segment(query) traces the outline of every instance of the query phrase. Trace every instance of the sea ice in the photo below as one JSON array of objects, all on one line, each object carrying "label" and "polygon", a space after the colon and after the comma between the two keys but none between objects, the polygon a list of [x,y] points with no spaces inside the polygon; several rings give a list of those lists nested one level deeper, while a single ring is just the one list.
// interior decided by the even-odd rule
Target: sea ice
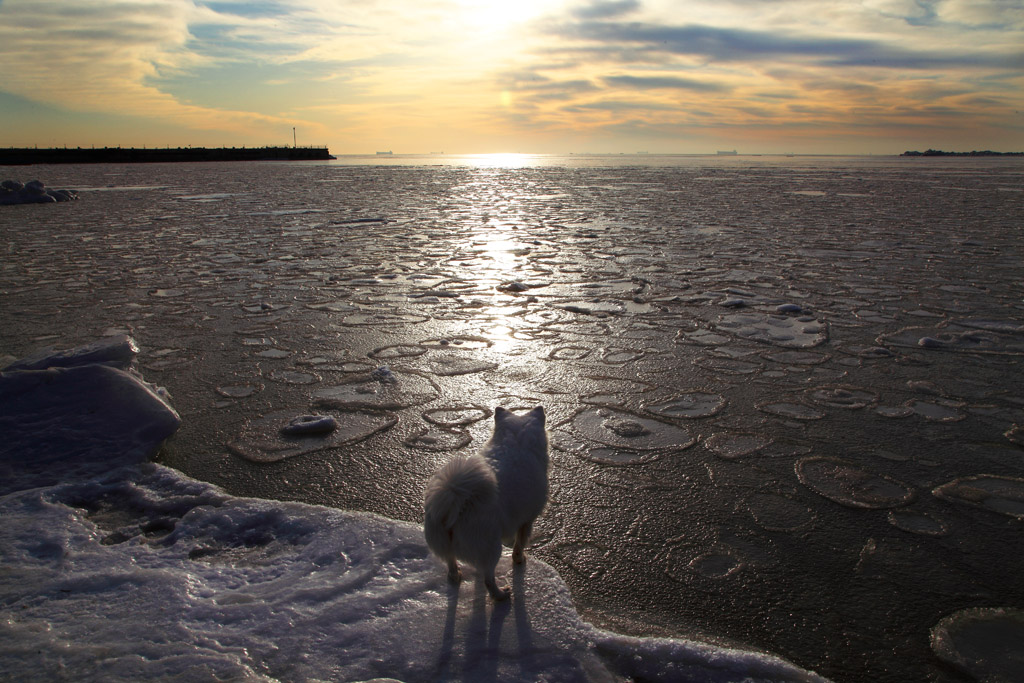
[{"label": "sea ice", "polygon": [[743,566],[743,562],[731,552],[713,552],[693,559],[689,565],[692,570],[705,577],[714,579],[723,578],[737,571]]},{"label": "sea ice", "polygon": [[331,416],[327,415],[303,415],[289,420],[289,423],[280,429],[282,435],[287,436],[300,436],[323,435],[328,434],[335,431],[339,426],[338,420]]},{"label": "sea ice", "polygon": [[813,456],[796,461],[795,469],[800,482],[816,493],[835,502],[849,507],[874,509],[898,507],[907,503],[913,498],[913,490],[898,482],[884,475],[871,473],[837,459],[823,456]]},{"label": "sea ice", "polygon": [[581,409],[571,421],[571,425],[579,434],[592,441],[616,448],[639,451],[662,450],[682,450],[694,444],[695,438],[684,428],[607,407]]},{"label": "sea ice", "polygon": [[746,498],[745,503],[756,523],[767,531],[773,531],[792,532],[808,526],[816,519],[815,513],[805,505],[790,497],[767,492],[755,492]]},{"label": "sea ice", "polygon": [[456,354],[440,354],[427,357],[420,365],[424,371],[437,376],[444,377],[473,374],[495,369],[499,365],[493,362],[480,359],[463,357]]},{"label": "sea ice", "polygon": [[715,328],[742,338],[788,348],[811,348],[824,343],[828,338],[828,328],[826,323],[808,315],[792,316],[767,315],[754,312],[738,312],[720,316]]},{"label": "sea ice", "polygon": [[963,404],[958,402],[948,401],[930,401],[912,400],[907,403],[907,407],[915,413],[929,421],[946,423],[959,421],[965,418],[965,414],[958,410]]},{"label": "sea ice", "polygon": [[700,418],[713,416],[720,412],[725,406],[727,402],[725,398],[720,395],[706,392],[692,392],[679,395],[675,397],[644,405],[644,411],[661,417],[674,418]]},{"label": "sea ice", "polygon": [[826,413],[811,406],[795,401],[779,401],[770,403],[758,404],[757,409],[763,412],[785,418],[804,421],[816,420],[824,418]]},{"label": "sea ice", "polygon": [[[71,477],[95,476],[119,466],[137,463],[153,455],[164,441],[178,430],[180,418],[166,400],[166,391],[145,382],[130,369],[137,348],[133,339],[117,337],[63,352],[43,352],[9,365],[0,375],[0,431],[4,436],[0,443],[0,461],[11,473],[0,486],[0,491],[11,491],[25,485],[25,477],[49,484]],[[105,452],[101,461],[85,457],[98,447]]]},{"label": "sea ice", "polygon": [[422,416],[426,421],[444,428],[464,427],[488,418],[492,415],[492,411],[485,407],[473,405],[448,406],[436,408],[425,411]]},{"label": "sea ice", "polygon": [[1020,445],[1024,445],[1024,425],[1014,424],[1004,433],[1005,437],[1012,442]]},{"label": "sea ice", "polygon": [[610,365],[622,365],[627,363],[634,362],[644,357],[645,353],[643,350],[612,347],[608,347],[601,350],[601,361]]},{"label": "sea ice", "polygon": [[986,321],[971,319],[949,321],[938,327],[909,327],[878,336],[878,343],[907,347],[916,347],[929,350],[984,354],[1013,355],[1024,355],[1024,336],[1021,332],[1021,324],[1015,321]]},{"label": "sea ice", "polygon": [[931,631],[932,649],[938,657],[969,675],[972,679],[989,683],[1017,683],[1024,668],[1024,654],[1019,646],[1024,639],[1024,610],[1007,608],[970,608],[953,613],[939,622]]},{"label": "sea ice", "polygon": [[961,503],[981,508],[1019,519],[1024,520],[1024,479],[991,475],[977,475],[957,479],[937,487],[931,493],[944,500]]},{"label": "sea ice", "polygon": [[246,398],[260,392],[264,387],[260,384],[234,384],[232,385],[218,386],[216,389],[217,393],[227,398]]},{"label": "sea ice", "polygon": [[727,460],[735,459],[758,452],[772,443],[771,439],[759,434],[749,434],[741,433],[721,432],[711,436],[704,440],[704,446],[720,457]]},{"label": "sea ice", "polygon": [[[14,474],[0,500],[0,600],[7,612],[0,624],[4,676],[14,680],[243,680],[247,681],[395,679],[410,683],[439,680],[562,681],[680,680],[748,683],[825,681],[776,657],[678,639],[631,638],[595,628],[577,615],[567,587],[554,570],[535,557],[523,568],[504,558],[497,569],[512,580],[513,600],[499,605],[489,600],[476,580],[451,587],[443,567],[427,551],[420,526],[372,515],[305,504],[234,497],[169,468],[141,461],[179,424],[176,414],[140,380],[123,370],[91,363],[79,366],[0,373],[3,463]],[[710,576],[729,575],[734,557],[709,555],[695,561],[694,569]],[[268,416],[267,428],[296,423],[288,414]],[[602,419],[618,420],[627,432],[625,415],[606,415]],[[315,422],[312,416],[299,416],[299,424]]]},{"label": "sea ice", "polygon": [[417,428],[410,434],[402,439],[403,446],[430,451],[450,451],[465,447],[471,443],[472,437],[468,432],[454,428],[448,428],[433,426]]},{"label": "sea ice", "polygon": [[929,514],[905,508],[891,509],[888,516],[890,524],[906,532],[928,536],[944,536],[948,531],[947,526],[940,520]]},{"label": "sea ice", "polygon": [[440,394],[440,390],[428,379],[419,375],[405,372],[394,372],[384,366],[384,369],[379,368],[368,375],[360,375],[345,383],[322,388],[314,392],[314,402],[317,407],[345,410],[367,409],[380,410],[396,410],[422,404],[434,399]]},{"label": "sea ice", "polygon": [[288,368],[275,368],[266,374],[266,378],[283,384],[306,385],[319,383],[322,378],[316,373]]},{"label": "sea ice", "polygon": [[416,344],[400,344],[389,346],[376,348],[367,355],[371,358],[376,359],[393,360],[391,359],[413,357],[421,355],[427,352],[427,347]]},{"label": "sea ice", "polygon": [[296,417],[293,411],[276,411],[252,420],[245,425],[237,439],[228,444],[228,448],[237,455],[254,462],[272,462],[327,449],[336,448],[358,442],[395,425],[398,417],[384,412],[351,410],[334,415],[303,415]]},{"label": "sea ice", "polygon": [[879,399],[875,392],[863,388],[848,386],[827,386],[808,390],[807,394],[811,401],[819,405],[830,407],[848,409],[860,409],[874,404]]},{"label": "sea ice", "polygon": [[7,371],[18,370],[37,370],[49,368],[80,366],[91,364],[100,364],[126,370],[130,369],[136,358],[139,349],[134,339],[126,335],[117,335],[75,348],[63,351],[47,348],[12,363],[3,369]]},{"label": "sea ice", "polygon": [[594,351],[591,347],[579,345],[566,345],[552,349],[547,356],[549,360],[567,360],[571,361],[584,359]]},{"label": "sea ice", "polygon": [[78,200],[78,193],[71,190],[46,188],[44,184],[37,180],[30,181],[24,184],[13,180],[5,180],[0,183],[0,205],[7,205],[37,203],[51,203]]},{"label": "sea ice", "polygon": [[[889,682],[954,675],[927,648],[926,629],[954,610],[983,604],[1017,606],[1023,589],[1007,556],[1019,550],[1018,517],[993,514],[991,508],[1015,510],[1013,497],[962,478],[985,473],[1019,478],[1024,429],[1021,365],[1021,197],[992,191],[993,184],[1020,186],[1022,165],[974,160],[926,167],[901,161],[790,161],[784,170],[765,158],[749,169],[546,169],[488,174],[457,168],[240,167],[225,174],[216,168],[68,168],[60,177],[167,187],[163,190],[105,192],[63,207],[0,209],[9,258],[0,264],[0,357],[28,343],[54,344],[60,331],[134,330],[156,346],[139,356],[146,374],[173,388],[190,422],[162,460],[222,481],[236,491],[361,506],[414,519],[417,480],[472,434],[480,438],[482,411],[457,407],[543,402],[551,408],[553,497],[542,528],[552,539],[536,553],[566,568],[566,579],[587,607],[644,628],[648,616],[670,630],[693,628],[780,651],[843,676]],[[400,423],[359,444],[317,452],[265,467],[225,454],[224,444],[248,421],[281,415],[251,433],[275,442],[294,417],[317,412],[340,420],[359,406],[394,412]],[[868,475],[881,474],[925,492],[952,480],[961,483],[898,508],[848,510],[798,481],[794,463],[809,455],[838,456]],[[733,548],[749,568],[714,581],[690,569],[692,559]],[[449,355],[502,363],[474,374],[440,377],[428,364]],[[637,450],[673,422],[707,448]],[[729,401],[714,415],[688,421],[689,405],[670,402],[682,393],[718,394]],[[658,554],[668,538],[682,535],[677,574],[706,593],[673,585]],[[849,570],[868,536],[880,549],[836,591],[820,590],[827,578]],[[583,436],[572,418],[584,407],[619,410],[589,426],[610,445]],[[557,306],[621,303],[621,314],[578,315]],[[828,340],[809,348],[784,344],[816,339],[799,319],[827,323]],[[837,202],[835,192],[852,184],[881,201]],[[844,487],[808,465],[804,480],[830,492]],[[0,486],[30,466],[17,458],[0,463]],[[243,545],[220,555],[197,547],[196,558],[257,558]],[[782,189],[827,189],[828,200],[798,201]],[[104,538],[159,538],[160,517],[143,535],[103,530]],[[226,191],[230,201],[184,202],[175,196]],[[297,672],[262,658],[253,677]],[[394,218],[387,225],[333,222],[382,215]],[[317,390],[334,394],[341,409],[315,405]],[[368,375],[386,362],[394,371],[394,384]],[[308,628],[316,652],[336,642]],[[113,525],[119,512],[100,509],[89,518]],[[873,166],[856,179],[833,166]],[[453,669],[450,677],[465,680],[485,669]],[[805,165],[831,168],[804,183]],[[467,353],[473,333],[494,340]],[[573,201],[538,199],[558,188]],[[743,309],[717,306],[730,297],[748,302]],[[659,195],[625,181],[651,180]],[[319,669],[295,677],[340,678]],[[947,190],[950,177],[971,190]],[[690,182],[714,174],[720,183]]]}]

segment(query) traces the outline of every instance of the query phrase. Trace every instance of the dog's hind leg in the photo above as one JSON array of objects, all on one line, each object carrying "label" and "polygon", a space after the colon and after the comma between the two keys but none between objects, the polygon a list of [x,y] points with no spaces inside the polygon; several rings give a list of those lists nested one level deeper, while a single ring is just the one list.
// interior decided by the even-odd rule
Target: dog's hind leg
[{"label": "dog's hind leg", "polygon": [[517,530],[514,541],[512,557],[515,564],[523,564],[525,561],[525,547],[529,540],[532,530],[532,521],[523,525]]},{"label": "dog's hind leg", "polygon": [[455,557],[450,557],[448,560],[448,580],[453,584],[458,585],[462,579],[462,574],[456,559]]},{"label": "dog's hind leg", "polygon": [[502,601],[508,599],[511,594],[511,588],[507,587],[499,589],[496,583],[494,568],[491,568],[486,574],[484,578],[485,586],[492,597],[496,601]]}]

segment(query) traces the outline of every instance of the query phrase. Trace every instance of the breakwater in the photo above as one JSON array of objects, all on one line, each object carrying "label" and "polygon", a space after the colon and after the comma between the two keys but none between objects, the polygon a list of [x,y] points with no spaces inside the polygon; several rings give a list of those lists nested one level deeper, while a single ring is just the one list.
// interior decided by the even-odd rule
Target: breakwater
[{"label": "breakwater", "polygon": [[334,158],[326,147],[257,147],[205,148],[201,147],[171,148],[45,148],[10,148],[0,149],[0,165],[58,164],[81,163],[147,163],[170,162],[247,161],[280,160],[291,161],[329,160]]}]

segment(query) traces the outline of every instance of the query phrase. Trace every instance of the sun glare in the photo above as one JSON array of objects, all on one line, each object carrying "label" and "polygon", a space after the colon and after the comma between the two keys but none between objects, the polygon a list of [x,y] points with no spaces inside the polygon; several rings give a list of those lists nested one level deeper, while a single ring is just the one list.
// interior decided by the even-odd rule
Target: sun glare
[{"label": "sun glare", "polygon": [[538,17],[551,7],[551,2],[543,0],[457,0],[458,10],[464,22],[475,29],[487,32],[503,31]]},{"label": "sun glare", "polygon": [[514,168],[520,168],[532,166],[538,163],[539,159],[538,155],[522,153],[490,153],[488,154],[477,154],[468,156],[466,160],[475,165],[481,167]]}]

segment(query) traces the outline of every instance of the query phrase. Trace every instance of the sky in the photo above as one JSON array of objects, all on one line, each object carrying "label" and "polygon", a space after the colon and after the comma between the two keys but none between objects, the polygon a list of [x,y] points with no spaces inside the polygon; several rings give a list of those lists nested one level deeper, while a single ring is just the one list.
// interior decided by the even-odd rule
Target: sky
[{"label": "sky", "polygon": [[1024,151],[1024,0],[255,0],[0,0],[0,147],[120,146],[125,147],[327,145],[333,154],[393,153],[706,153],[735,149],[742,153],[894,154],[911,149]]}]

